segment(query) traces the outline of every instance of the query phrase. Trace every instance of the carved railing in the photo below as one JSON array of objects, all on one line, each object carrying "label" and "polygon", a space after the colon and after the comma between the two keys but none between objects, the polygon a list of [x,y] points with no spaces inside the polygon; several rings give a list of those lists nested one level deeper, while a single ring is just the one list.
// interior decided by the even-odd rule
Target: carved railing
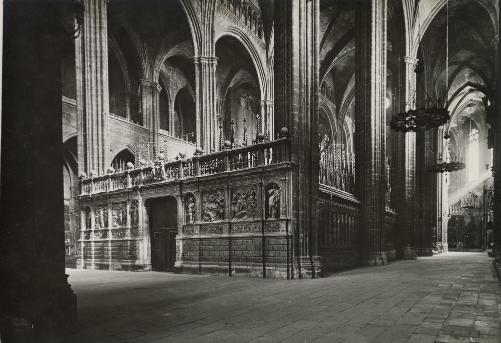
[{"label": "carved railing", "polygon": [[236,149],[231,149],[204,155],[194,156],[190,158],[167,162],[157,161],[152,165],[135,168],[122,172],[116,172],[101,176],[93,177],[80,177],[80,195],[88,195],[119,190],[165,182],[235,171],[289,161],[288,138],[283,138],[271,142],[261,143]]},{"label": "carved railing", "polygon": [[320,183],[334,188],[340,190],[353,194],[355,190],[355,155],[345,151],[341,145],[332,145],[321,151],[319,177]]},{"label": "carved railing", "polygon": [[265,38],[264,37],[263,25],[260,11],[251,1],[247,0],[220,0],[221,4],[223,4],[227,10],[227,11],[231,13],[253,33],[261,39]]}]

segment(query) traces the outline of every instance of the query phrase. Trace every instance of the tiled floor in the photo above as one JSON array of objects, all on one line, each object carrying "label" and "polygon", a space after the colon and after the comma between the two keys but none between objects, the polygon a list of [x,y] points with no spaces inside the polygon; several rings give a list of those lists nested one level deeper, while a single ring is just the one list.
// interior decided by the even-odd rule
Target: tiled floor
[{"label": "tiled floor", "polygon": [[71,284],[78,298],[80,324],[75,333],[64,338],[61,342],[132,342],[354,342],[413,342],[501,342],[500,316],[501,310],[501,287],[494,274],[490,259],[484,253],[450,253],[444,255],[420,259],[416,261],[398,261],[387,266],[361,268],[316,280],[272,280],[185,275],[150,272],[139,273],[78,270],[68,270]]}]

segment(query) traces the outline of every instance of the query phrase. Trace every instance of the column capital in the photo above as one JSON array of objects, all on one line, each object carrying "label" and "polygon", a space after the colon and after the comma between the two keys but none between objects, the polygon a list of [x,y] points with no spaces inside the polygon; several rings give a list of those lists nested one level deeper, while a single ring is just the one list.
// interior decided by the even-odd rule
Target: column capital
[{"label": "column capital", "polygon": [[195,64],[204,64],[216,66],[218,61],[218,58],[215,56],[195,56],[193,59]]},{"label": "column capital", "polygon": [[154,81],[145,79],[141,79],[140,82],[141,86],[147,87],[155,89],[159,92],[160,92],[162,88],[160,84]]},{"label": "column capital", "polygon": [[419,59],[414,57],[408,56],[404,56],[403,60],[405,64],[409,65],[414,66],[419,62]]}]

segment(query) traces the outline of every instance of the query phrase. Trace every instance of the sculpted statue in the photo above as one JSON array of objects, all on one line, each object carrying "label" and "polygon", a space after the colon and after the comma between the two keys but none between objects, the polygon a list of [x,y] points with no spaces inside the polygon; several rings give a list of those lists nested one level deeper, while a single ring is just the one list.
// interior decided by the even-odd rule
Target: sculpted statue
[{"label": "sculpted statue", "polygon": [[134,227],[139,225],[139,205],[137,200],[133,200],[131,203],[130,208],[130,214],[131,226]]},{"label": "sculpted statue", "polygon": [[85,210],[85,215],[86,229],[89,230],[91,229],[91,211],[89,207],[86,207]]},{"label": "sculpted statue", "polygon": [[191,224],[195,222],[195,200],[193,196],[194,195],[190,195],[186,197],[185,204],[186,218],[186,222]]},{"label": "sculpted statue", "polygon": [[112,215],[113,225],[113,226],[117,227],[118,226],[122,226],[126,225],[126,208],[124,203],[118,203],[113,205]]},{"label": "sculpted statue", "polygon": [[95,215],[95,228],[98,229],[105,228],[104,221],[104,212],[102,208],[100,208],[96,210]]},{"label": "sculpted statue", "polygon": [[166,179],[166,176],[163,164],[164,163],[160,160],[161,161],[155,161],[153,170],[154,180],[157,181],[162,181]]},{"label": "sculpted statue", "polygon": [[277,188],[271,188],[269,189],[268,190],[268,217],[271,218],[276,218],[278,219],[280,215],[280,190]]}]

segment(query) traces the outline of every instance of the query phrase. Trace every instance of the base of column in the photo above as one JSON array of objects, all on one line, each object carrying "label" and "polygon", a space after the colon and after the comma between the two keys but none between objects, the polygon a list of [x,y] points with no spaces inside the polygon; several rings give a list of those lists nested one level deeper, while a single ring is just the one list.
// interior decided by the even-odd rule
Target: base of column
[{"label": "base of column", "polygon": [[441,242],[437,242],[436,244],[438,251],[439,252],[433,252],[436,253],[444,253],[448,251],[448,244],[446,243]]},{"label": "base of column", "polygon": [[442,243],[442,251],[443,253],[447,253],[448,251],[448,243]]},{"label": "base of column", "polygon": [[387,256],[385,252],[369,252],[367,255],[366,263],[370,266],[379,266],[386,265],[388,262]]},{"label": "base of column", "polygon": [[322,265],[320,256],[300,256],[299,261],[300,273],[299,278],[306,279],[318,278],[322,276]]},{"label": "base of column", "polygon": [[57,336],[71,328],[76,323],[77,317],[77,299],[66,279],[55,282],[46,283],[41,288],[39,283],[33,283],[31,291],[21,287],[16,291],[11,291],[12,296],[7,307],[5,316],[2,317],[0,321],[1,340],[7,342],[34,342],[51,341],[55,340]]},{"label": "base of column", "polygon": [[415,248],[414,248],[409,245],[405,247],[404,246],[402,258],[405,260],[416,260],[417,258],[417,256]]}]

